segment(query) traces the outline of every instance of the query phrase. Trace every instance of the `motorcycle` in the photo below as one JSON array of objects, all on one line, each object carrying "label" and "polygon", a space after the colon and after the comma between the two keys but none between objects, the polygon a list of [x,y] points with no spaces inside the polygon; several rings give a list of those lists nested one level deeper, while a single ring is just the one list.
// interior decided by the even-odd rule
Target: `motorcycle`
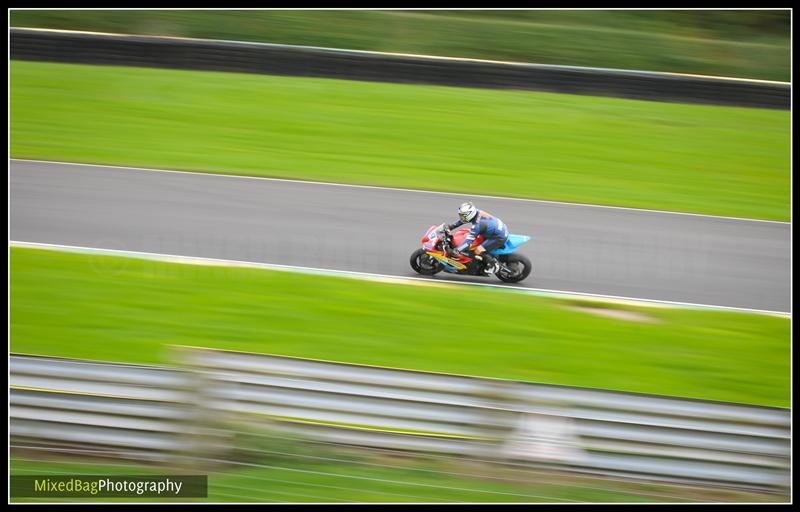
[{"label": "motorcycle", "polygon": [[[443,271],[450,273],[479,276],[486,276],[484,261],[473,254],[462,254],[452,250],[462,244],[470,229],[460,229],[450,232],[444,224],[436,226],[431,226],[421,239],[422,247],[413,252],[410,258],[411,267],[419,274],[428,275],[433,275]],[[503,247],[487,251],[497,259],[500,268],[495,275],[502,281],[511,283],[522,281],[531,273],[532,265],[529,259],[523,255],[515,252],[517,248],[532,238],[528,236],[511,234]],[[483,235],[479,235],[470,246],[470,252],[484,241]]]}]

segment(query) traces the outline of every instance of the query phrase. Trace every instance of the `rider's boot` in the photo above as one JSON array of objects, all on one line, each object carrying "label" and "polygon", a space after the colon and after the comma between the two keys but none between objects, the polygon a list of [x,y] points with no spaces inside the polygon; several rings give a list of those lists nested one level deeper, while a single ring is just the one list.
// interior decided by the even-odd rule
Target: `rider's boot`
[{"label": "rider's boot", "polygon": [[484,261],[484,274],[488,275],[496,273],[500,268],[499,264],[496,258],[488,253],[489,252],[485,252],[481,255]]}]

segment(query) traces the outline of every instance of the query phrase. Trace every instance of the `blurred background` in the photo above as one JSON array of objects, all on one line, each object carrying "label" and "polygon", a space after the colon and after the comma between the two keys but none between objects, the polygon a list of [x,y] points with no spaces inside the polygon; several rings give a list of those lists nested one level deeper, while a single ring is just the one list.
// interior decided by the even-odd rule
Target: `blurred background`
[{"label": "blurred background", "polygon": [[[790,146],[791,10],[11,10],[10,15],[10,474],[209,474],[209,502],[590,502],[786,502],[790,494]],[[519,287],[482,287],[480,279],[415,280],[407,261],[428,226],[455,219],[457,205],[468,198],[504,219],[514,233],[532,235],[533,275]],[[268,46],[78,34],[72,31],[264,43]],[[493,63],[352,53],[338,49],[497,61]],[[16,501],[71,501],[65,498],[12,498]],[[565,71],[561,66],[605,69]],[[546,65],[520,68],[503,62]]]},{"label": "blurred background", "polygon": [[699,74],[786,81],[790,80],[790,10],[641,10],[366,10],[174,11],[125,10],[11,11],[11,26],[262,42],[511,61]]}]

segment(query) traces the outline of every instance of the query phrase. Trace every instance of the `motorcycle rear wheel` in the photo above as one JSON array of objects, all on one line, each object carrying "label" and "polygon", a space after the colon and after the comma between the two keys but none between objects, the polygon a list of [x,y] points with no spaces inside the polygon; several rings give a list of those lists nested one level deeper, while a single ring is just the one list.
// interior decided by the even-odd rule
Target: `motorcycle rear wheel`
[{"label": "motorcycle rear wheel", "polygon": [[521,254],[510,254],[501,260],[502,264],[509,269],[507,270],[502,269],[495,274],[501,280],[505,282],[513,283],[521,281],[528,277],[532,270],[532,265],[530,260],[525,256]]}]

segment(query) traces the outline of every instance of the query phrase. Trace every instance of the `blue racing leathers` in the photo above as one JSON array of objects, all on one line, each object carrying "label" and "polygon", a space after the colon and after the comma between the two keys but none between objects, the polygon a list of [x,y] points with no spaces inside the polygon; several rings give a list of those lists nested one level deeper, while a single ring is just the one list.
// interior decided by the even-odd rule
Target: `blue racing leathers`
[{"label": "blue racing leathers", "polygon": [[[461,253],[468,248],[481,233],[485,237],[481,246],[487,251],[504,246],[508,237],[508,230],[504,223],[498,218],[482,210],[478,210],[478,214],[471,223],[472,225],[470,232],[461,244],[455,250]],[[466,223],[459,218],[456,222],[448,225],[448,229],[452,230]]]}]

